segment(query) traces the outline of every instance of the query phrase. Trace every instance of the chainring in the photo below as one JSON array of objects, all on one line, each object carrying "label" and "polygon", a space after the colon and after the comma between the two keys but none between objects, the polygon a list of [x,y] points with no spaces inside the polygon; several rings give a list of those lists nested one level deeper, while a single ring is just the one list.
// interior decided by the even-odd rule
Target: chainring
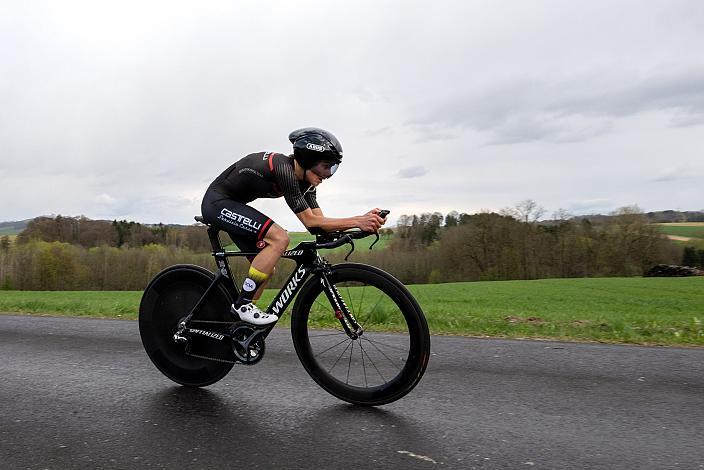
[{"label": "chainring", "polygon": [[264,338],[261,334],[264,330],[254,328],[250,325],[246,324],[242,324],[231,327],[230,334],[232,341],[232,349],[234,354],[240,362],[246,365],[254,365],[259,362],[263,358],[265,351],[265,343]]}]

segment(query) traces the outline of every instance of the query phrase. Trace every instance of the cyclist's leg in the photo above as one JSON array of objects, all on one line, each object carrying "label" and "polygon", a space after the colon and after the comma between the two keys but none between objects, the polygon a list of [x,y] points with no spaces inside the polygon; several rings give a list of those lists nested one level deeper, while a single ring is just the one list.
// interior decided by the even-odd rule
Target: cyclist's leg
[{"label": "cyclist's leg", "polygon": [[238,247],[243,251],[257,254],[253,257],[249,257],[251,264],[238,298],[233,305],[232,310],[244,320],[257,324],[267,324],[277,320],[276,315],[268,315],[261,311],[252,304],[256,292],[260,290],[260,286],[269,278],[274,266],[287,246],[288,242],[288,237],[285,231],[268,217],[260,212],[244,203],[225,198],[214,191],[209,191],[203,200],[202,211],[205,221],[213,226],[227,232]]},{"label": "cyclist's leg", "polygon": [[268,284],[270,279],[273,277],[276,271],[276,267],[274,267],[274,268],[268,279],[263,282],[257,289],[253,297],[253,301],[256,302],[260,299],[262,294],[264,290]]},{"label": "cyclist's leg", "polygon": [[256,292],[254,293],[253,300],[259,300],[264,289],[269,280],[273,275],[276,269],[275,266],[283,253],[288,248],[289,238],[287,231],[278,225],[274,223],[264,238],[266,245],[255,258],[251,260],[251,265],[258,271],[263,273],[267,276],[257,288]]}]

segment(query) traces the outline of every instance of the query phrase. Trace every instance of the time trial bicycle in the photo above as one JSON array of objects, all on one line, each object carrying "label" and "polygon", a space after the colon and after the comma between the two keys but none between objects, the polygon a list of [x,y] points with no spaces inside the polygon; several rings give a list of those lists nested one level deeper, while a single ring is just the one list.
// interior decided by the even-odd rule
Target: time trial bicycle
[{"label": "time trial bicycle", "polygon": [[[390,403],[406,395],[418,384],[426,369],[430,353],[430,337],[426,320],[420,306],[405,286],[389,273],[371,265],[348,262],[332,265],[319,255],[318,250],[336,248],[349,243],[354,251],[354,240],[377,234],[358,231],[316,233],[316,241],[304,241],[283,253],[283,257],[294,260],[297,265],[267,309],[280,317],[295,297],[291,320],[291,331],[296,354],[307,372],[323,389],[340,399],[355,404],[372,406]],[[142,342],[150,359],[163,374],[179,384],[196,387],[207,386],[220,380],[237,364],[254,365],[261,361],[265,353],[265,339],[275,325],[257,326],[237,320],[229,310],[239,293],[228,261],[229,257],[253,256],[257,253],[224,250],[219,238],[219,230],[209,225],[207,229],[217,267],[216,274],[196,265],[174,265],[160,272],[148,285],[140,303],[139,326]]]}]

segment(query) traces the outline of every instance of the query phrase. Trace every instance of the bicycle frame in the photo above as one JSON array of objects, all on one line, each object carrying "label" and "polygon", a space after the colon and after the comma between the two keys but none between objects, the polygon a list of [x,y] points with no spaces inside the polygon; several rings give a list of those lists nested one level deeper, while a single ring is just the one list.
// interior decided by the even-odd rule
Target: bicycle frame
[{"label": "bicycle frame", "polygon": [[[330,268],[317,252],[315,241],[302,242],[294,248],[283,253],[282,257],[294,260],[296,265],[283,287],[268,306],[267,311],[276,314],[280,318],[295,296],[302,287],[311,272],[318,272],[322,279],[331,302],[335,307],[336,316],[343,324],[345,330],[349,330],[342,320],[342,311],[350,322],[354,330],[358,328],[357,323],[344,306],[344,302],[333,287],[333,293],[329,292],[329,283],[326,276]],[[213,250],[213,254],[218,270],[216,276],[188,315],[179,322],[179,327],[185,328],[196,313],[211,290],[221,283],[235,299],[239,296],[239,291],[235,284],[231,269],[228,261],[229,257],[255,256],[259,253],[224,250],[219,237],[220,230],[209,226],[207,231]],[[273,324],[266,327],[273,329]]]}]

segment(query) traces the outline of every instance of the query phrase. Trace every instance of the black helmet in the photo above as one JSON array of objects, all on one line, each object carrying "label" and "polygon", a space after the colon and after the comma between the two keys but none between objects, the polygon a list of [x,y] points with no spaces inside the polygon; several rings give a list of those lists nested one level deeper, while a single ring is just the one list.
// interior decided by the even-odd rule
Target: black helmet
[{"label": "black helmet", "polygon": [[317,162],[324,161],[338,164],[341,162],[343,155],[342,147],[338,139],[330,132],[317,128],[309,127],[296,130],[289,134],[289,139],[293,145],[294,151],[294,157],[304,169],[311,169]]}]

